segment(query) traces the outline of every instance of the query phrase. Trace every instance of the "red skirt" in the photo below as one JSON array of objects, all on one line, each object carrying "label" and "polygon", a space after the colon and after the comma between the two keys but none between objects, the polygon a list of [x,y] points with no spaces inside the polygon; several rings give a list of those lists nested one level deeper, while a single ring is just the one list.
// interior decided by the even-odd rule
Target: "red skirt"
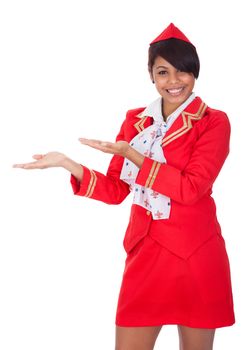
[{"label": "red skirt", "polygon": [[229,263],[223,238],[218,235],[212,237],[189,258],[185,260],[173,254],[148,235],[137,244],[127,256],[117,308],[116,317],[116,325],[125,327],[156,326],[170,324],[177,324],[199,328],[214,328],[230,326],[235,323]]}]

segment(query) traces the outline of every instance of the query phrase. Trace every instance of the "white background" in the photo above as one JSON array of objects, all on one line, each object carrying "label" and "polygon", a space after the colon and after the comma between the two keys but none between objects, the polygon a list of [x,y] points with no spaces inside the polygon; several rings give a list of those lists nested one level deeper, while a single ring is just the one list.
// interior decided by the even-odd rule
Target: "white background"
[{"label": "white background", "polygon": [[[127,109],[145,106],[158,96],[148,77],[147,68],[147,45],[171,22],[178,26],[197,47],[201,62],[201,72],[195,91],[209,106],[226,111],[232,124],[231,152],[214,187],[213,195],[217,203],[218,215],[230,258],[235,306],[236,322],[235,326],[219,329],[216,333],[215,350],[244,349],[243,278],[243,185],[243,169],[241,165],[243,157],[243,90],[243,15],[240,1],[212,1],[210,6],[207,2],[187,1],[86,1],[64,0],[21,1],[1,0],[0,5],[0,144],[0,199],[1,203],[0,236],[0,350],[114,349],[114,322],[117,299],[124,265],[125,254],[122,245],[132,197],[119,206],[110,206],[73,195],[69,182],[69,174],[62,169],[27,171],[12,168],[13,163],[30,161],[33,154],[57,150],[65,153],[75,160],[102,172],[106,171],[110,157],[80,145],[77,139],[82,136],[110,140],[115,138]],[[154,349],[178,349],[178,340],[176,326],[164,326]]]}]

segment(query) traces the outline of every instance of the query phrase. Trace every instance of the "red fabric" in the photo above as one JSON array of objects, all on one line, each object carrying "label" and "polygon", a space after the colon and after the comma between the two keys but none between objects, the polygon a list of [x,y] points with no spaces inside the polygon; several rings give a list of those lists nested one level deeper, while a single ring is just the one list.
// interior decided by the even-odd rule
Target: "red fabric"
[{"label": "red fabric", "polygon": [[[234,321],[229,267],[220,225],[217,219],[215,203],[211,195],[213,184],[229,152],[230,125],[228,118],[224,112],[206,107],[200,98],[196,98],[176,120],[163,138],[163,147],[167,164],[161,164],[156,175],[151,177],[154,161],[146,157],[135,182],[143,186],[149,185],[154,190],[171,198],[171,211],[169,219],[153,220],[149,212],[138,205],[132,205],[130,217],[124,240],[124,247],[128,255],[120,296],[117,321],[122,325],[135,325],[140,318],[141,325],[150,325],[182,322],[193,327],[219,327],[232,324]],[[84,179],[80,185],[72,175],[71,181],[75,195],[85,196],[111,204],[120,204],[130,192],[128,185],[119,178],[124,159],[119,156],[113,156],[106,175],[85,168]],[[144,107],[128,111],[116,140],[125,140],[129,142],[137,134],[152,123],[152,118],[148,117],[141,118],[140,114]],[[146,264],[148,258],[138,259],[134,254],[144,242],[149,242],[149,237],[155,243],[149,243],[154,247],[155,263]],[[137,299],[133,299],[133,291],[144,286]],[[191,314],[187,311],[191,300],[194,295]],[[149,258],[152,247],[148,251],[145,244],[145,256]],[[162,303],[156,316],[158,306],[157,297]],[[137,278],[127,277],[128,270]],[[141,273],[145,278],[145,283],[140,283]],[[158,294],[154,291],[157,279]],[[155,306],[151,313],[153,301],[155,299]],[[149,277],[154,278],[154,283]],[[170,307],[175,303],[175,308]]]},{"label": "red fabric", "polygon": [[87,167],[83,166],[83,178],[81,183],[73,176],[71,176],[71,183],[73,190],[74,194],[78,194],[77,193],[81,196],[85,196],[85,195],[87,191],[88,185],[90,181],[91,177],[91,175],[90,171]]},{"label": "red fabric", "polygon": [[[152,187],[156,191],[171,197],[171,211],[170,218],[165,220],[154,220],[148,215],[146,210],[136,205],[132,205],[131,216],[125,236],[124,243],[125,250],[129,252],[139,240],[147,234],[150,227],[153,237],[162,245],[180,257],[187,258],[212,235],[221,234],[221,229],[216,216],[216,209],[214,200],[211,196],[213,183],[217,176],[229,152],[230,124],[225,113],[207,107],[201,120],[188,119],[188,117],[196,114],[202,104],[201,98],[197,97],[176,120],[163,138],[171,141],[163,147],[167,163],[161,165]],[[111,161],[106,176],[94,170],[97,178],[96,184],[90,198],[102,201],[109,204],[120,204],[130,192],[128,185],[120,179],[120,174],[123,163],[123,158],[119,156],[114,156]],[[116,139],[129,141],[139,132],[135,126],[140,120],[137,115],[143,110],[143,108],[128,111],[126,118]],[[136,182],[141,185],[145,184],[151,169],[152,159],[146,158],[139,172]],[[90,179],[90,171],[85,169],[85,176],[81,184],[75,184],[76,180],[72,177],[73,190],[75,194],[84,196]],[[152,123],[152,118],[148,117],[143,124],[145,128]],[[186,125],[193,126],[187,130]]]},{"label": "red fabric", "polygon": [[172,22],[162,33],[153,40],[150,44],[151,45],[154,43],[172,38],[180,39],[189,43],[191,43],[188,38],[184,35],[184,33],[177,28]]},{"label": "red fabric", "polygon": [[218,235],[213,236],[188,260],[178,258],[147,235],[134,248],[127,257],[117,308],[116,319],[116,325],[125,327],[150,326],[157,326],[167,324],[181,324],[189,327],[204,328],[215,328],[229,326],[235,322],[228,260],[223,239]]},{"label": "red fabric", "polygon": [[[223,112],[207,109],[204,117],[187,133],[180,137],[164,148],[164,153],[168,163],[161,165],[154,183],[152,189],[171,198],[171,215],[169,220],[164,220],[152,221],[151,230],[153,236],[156,240],[174,253],[182,257],[187,258],[203,243],[211,236],[222,232],[216,216],[216,209],[214,200],[211,196],[213,184],[228,154],[229,150],[230,125],[227,117]],[[135,182],[144,187],[153,162],[153,160],[146,158]],[[134,242],[130,242],[129,238],[125,239],[127,251],[133,248]],[[144,215],[146,221],[148,221],[148,217]]]}]

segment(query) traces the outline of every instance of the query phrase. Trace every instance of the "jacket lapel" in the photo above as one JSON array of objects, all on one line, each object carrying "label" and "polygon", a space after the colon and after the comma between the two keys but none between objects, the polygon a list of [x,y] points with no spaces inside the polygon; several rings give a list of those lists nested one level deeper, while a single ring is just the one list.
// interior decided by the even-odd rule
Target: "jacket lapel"
[{"label": "jacket lapel", "polygon": [[162,145],[163,147],[167,145],[178,138],[186,133],[193,127],[196,122],[202,118],[204,114],[207,107],[207,105],[199,98],[201,97],[196,97],[186,108],[181,114],[175,121],[170,128],[166,133],[164,139],[163,137]]},{"label": "jacket lapel", "polygon": [[139,133],[152,124],[153,120],[153,118],[148,116],[141,116],[143,115],[142,112],[136,116],[138,117],[136,118],[140,118],[139,119],[134,125],[134,126],[138,132]]},{"label": "jacket lapel", "polygon": [[[202,118],[205,112],[207,105],[202,101],[200,97],[196,97],[186,108],[173,123],[170,128],[166,133],[163,139],[162,144],[163,147],[167,145],[178,138],[186,133],[193,127],[196,122]],[[143,111],[137,115],[135,119],[139,119],[133,124],[138,133],[142,132],[142,131],[153,123],[153,118],[148,116],[144,116]]]}]

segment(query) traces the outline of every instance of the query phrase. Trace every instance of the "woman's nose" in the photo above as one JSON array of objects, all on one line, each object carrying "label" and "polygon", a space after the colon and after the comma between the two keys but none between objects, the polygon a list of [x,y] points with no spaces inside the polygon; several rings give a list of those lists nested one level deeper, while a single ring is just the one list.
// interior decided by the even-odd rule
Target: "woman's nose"
[{"label": "woman's nose", "polygon": [[169,77],[169,81],[171,84],[175,84],[175,83],[179,82],[179,77],[177,73],[178,72],[173,72],[167,77]]}]

